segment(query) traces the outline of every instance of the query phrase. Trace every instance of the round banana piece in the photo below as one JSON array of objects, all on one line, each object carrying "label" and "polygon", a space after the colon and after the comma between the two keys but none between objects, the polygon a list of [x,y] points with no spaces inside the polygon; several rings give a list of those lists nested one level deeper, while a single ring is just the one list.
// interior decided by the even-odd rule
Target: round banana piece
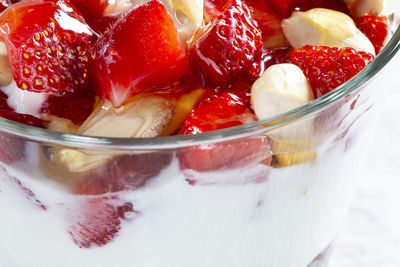
[{"label": "round banana piece", "polygon": [[[305,104],[314,99],[311,87],[307,79],[300,68],[293,64],[276,64],[268,68],[258,80],[253,84],[251,92],[251,101],[256,115],[259,120],[266,119],[293,109]],[[271,132],[271,136],[281,140],[288,140],[308,138],[312,129],[312,121],[296,122],[291,125],[284,126]]]},{"label": "round banana piece", "polygon": [[374,45],[370,41],[356,26],[351,17],[343,13],[328,9],[316,8],[305,12],[294,12],[292,16],[282,22],[283,31],[290,44],[296,49],[305,45],[337,47],[350,47],[360,51],[364,51],[375,55]]}]

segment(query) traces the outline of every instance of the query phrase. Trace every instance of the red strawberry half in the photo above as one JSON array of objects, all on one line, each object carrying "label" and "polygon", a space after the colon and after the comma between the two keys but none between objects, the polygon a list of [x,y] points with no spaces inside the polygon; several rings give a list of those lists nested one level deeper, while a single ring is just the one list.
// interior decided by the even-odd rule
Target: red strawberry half
[{"label": "red strawberry half", "polygon": [[50,95],[47,100],[43,103],[41,111],[43,113],[48,113],[63,118],[71,120],[74,124],[79,125],[83,123],[89,116],[93,110],[95,103],[95,93],[88,91],[80,93],[73,93],[67,94],[60,96],[54,95]]},{"label": "red strawberry half", "polygon": [[314,93],[314,96],[319,97],[333,90],[350,79],[358,73],[374,59],[374,56],[368,53],[361,51],[357,51],[351,48],[334,48],[322,46],[312,46],[308,45],[294,51],[291,56],[292,62],[300,67],[303,71],[305,75],[309,80]]},{"label": "red strawberry half", "polygon": [[91,69],[94,86],[102,97],[110,100],[115,106],[119,106],[130,97],[154,87],[163,87],[171,84],[189,72],[189,64],[183,47],[180,43],[173,21],[162,4],[156,0],[154,0],[132,10],[127,14],[102,36],[95,46],[91,62]]},{"label": "red strawberry half", "polygon": [[313,8],[325,8],[334,10],[342,12],[348,14],[350,13],[345,3],[341,0],[266,0],[267,3],[279,14],[284,17],[289,17],[293,11],[305,11],[309,10]]},{"label": "red strawberry half", "polygon": [[388,34],[389,19],[385,16],[376,16],[364,15],[355,19],[356,24],[361,31],[367,36],[374,46],[376,54],[380,52],[384,45],[386,38]]},{"label": "red strawberry half", "polygon": [[232,79],[244,68],[249,65],[260,51],[262,46],[262,37],[260,31],[256,26],[256,22],[252,18],[247,5],[239,0],[231,0],[222,14],[215,18],[205,27],[200,31],[196,33],[189,45],[189,54],[192,61],[196,64],[203,74],[206,81],[212,84],[222,86],[227,86]]},{"label": "red strawberry half", "polygon": [[[268,157],[269,145],[266,138],[255,138],[248,139],[229,141],[221,143],[201,145],[182,149],[178,154],[181,168],[193,170],[199,172],[211,171],[242,167]],[[218,96],[212,97],[200,103],[198,107],[192,110],[185,122],[182,130],[182,134],[196,134],[236,126],[255,121],[255,117],[241,100],[234,94],[225,92]]]},{"label": "red strawberry half", "polygon": [[95,246],[104,246],[115,238],[121,228],[121,219],[125,218],[126,212],[134,212],[132,204],[117,205],[116,200],[103,197],[96,197],[94,198],[85,198],[78,201],[77,202],[67,206],[69,216],[70,224],[68,231],[74,242],[78,247],[89,248]]},{"label": "red strawberry half", "polygon": [[86,52],[92,33],[80,13],[70,4],[61,0],[26,0],[11,6],[0,15],[0,38],[4,40],[6,45],[14,78],[19,88],[35,92],[43,92],[59,94],[70,93],[85,90],[87,84],[86,80],[87,70],[87,57]]}]

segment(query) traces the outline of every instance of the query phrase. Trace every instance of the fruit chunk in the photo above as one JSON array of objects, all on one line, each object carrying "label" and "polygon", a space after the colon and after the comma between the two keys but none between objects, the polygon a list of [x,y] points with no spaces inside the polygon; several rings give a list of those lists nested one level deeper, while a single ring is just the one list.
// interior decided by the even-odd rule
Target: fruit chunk
[{"label": "fruit chunk", "polygon": [[6,9],[8,7],[15,3],[19,2],[19,0],[0,0],[0,13]]},{"label": "fruit chunk", "polygon": [[[258,137],[213,144],[207,144],[181,149],[178,154],[180,161],[180,167],[183,169],[189,169],[201,172],[241,167],[262,161],[269,156],[269,145],[265,136],[263,137]],[[182,130],[182,134],[197,134],[220,129],[236,126],[255,121],[255,116],[251,114],[245,104],[235,95],[226,92],[220,95],[212,97],[200,103],[189,115],[185,122]]]},{"label": "fruit chunk", "polygon": [[192,61],[196,64],[203,74],[207,82],[215,85],[226,86],[242,69],[251,64],[257,54],[259,53],[262,46],[262,39],[260,31],[256,28],[256,23],[252,18],[249,10],[245,3],[238,0],[231,0],[222,14],[215,18],[205,27],[194,35],[189,45],[189,54]]},{"label": "fruit chunk", "polygon": [[366,14],[371,15],[379,15],[382,11],[387,1],[383,0],[343,0],[349,7],[353,16],[358,17]]},{"label": "fruit chunk", "polygon": [[205,132],[227,128],[245,124],[255,121],[255,116],[251,114],[244,103],[235,95],[227,92],[218,96],[214,96],[200,103],[196,108],[192,110],[187,119],[185,120],[181,134],[185,135],[190,134],[197,134]]},{"label": "fruit chunk", "polygon": [[[292,64],[278,64],[270,66],[259,79],[253,84],[251,92],[251,101],[257,118],[261,120],[269,118],[296,108],[309,102],[314,99],[312,90],[307,79],[300,68]],[[295,122],[277,129],[269,133],[268,136],[287,141],[288,140],[307,138],[312,135],[312,122],[308,120],[304,120],[301,122]]]},{"label": "fruit chunk", "polygon": [[61,118],[69,119],[73,123],[79,125],[83,123],[89,116],[93,110],[95,103],[95,98],[94,93],[88,91],[81,93],[66,94],[62,96],[50,95],[47,99],[43,104],[41,108],[41,113],[55,115]]},{"label": "fruit chunk", "polygon": [[385,16],[376,16],[364,15],[359,17],[355,20],[358,28],[367,36],[374,46],[376,54],[378,54],[384,46],[388,35],[389,19]]},{"label": "fruit chunk", "polygon": [[203,12],[204,0],[164,0],[163,2],[167,8],[172,18],[174,18],[175,24],[177,28],[180,38],[185,41],[192,37],[193,33],[202,26],[203,20]]},{"label": "fruit chunk", "polygon": [[35,92],[41,92],[61,94],[85,90],[87,85],[86,77],[87,73],[86,67],[87,61],[86,51],[92,33],[83,18],[73,6],[63,1],[27,0],[13,5],[0,15],[0,37],[5,41],[14,78],[19,88]]},{"label": "fruit chunk", "polygon": [[179,41],[177,32],[174,26],[173,21],[162,4],[156,0],[154,0],[132,10],[121,19],[108,31],[103,35],[95,45],[90,66],[93,78],[93,85],[98,91],[99,95],[111,101],[115,107],[121,106],[129,97],[140,93],[153,87],[163,87],[172,83],[189,72],[189,65],[183,48]]},{"label": "fruit chunk", "polygon": [[[134,100],[128,104],[119,108],[115,108],[108,102],[99,104],[88,119],[81,125],[76,134],[92,136],[129,138],[127,137],[155,137],[161,134],[167,127],[172,117],[173,110],[175,106],[175,101],[166,98],[155,96],[144,96]],[[114,157],[116,153],[99,153],[93,154],[73,149],[62,149],[55,152],[59,163],[65,165],[67,169],[72,172],[78,172],[90,170],[103,164]]]},{"label": "fruit chunk", "polygon": [[[247,0],[246,3],[250,11],[252,18],[256,21],[256,25],[260,30],[262,34],[262,38],[264,43],[264,47],[269,48],[273,48],[278,47],[287,46],[287,41],[282,31],[281,24],[282,18],[272,10],[266,2],[262,0]],[[206,22],[208,22],[215,17],[219,16],[223,12],[225,5],[230,1],[220,0],[205,0],[205,8]]]},{"label": "fruit chunk", "polygon": [[307,45],[294,51],[291,56],[293,64],[298,65],[303,71],[305,75],[309,80],[315,97],[319,97],[329,92],[349,80],[358,73],[374,59],[373,55],[361,51],[357,51],[351,48],[333,48],[322,46],[311,46]]},{"label": "fruit chunk", "polygon": [[68,232],[76,245],[82,248],[89,248],[95,246],[101,247],[107,244],[115,238],[121,228],[121,221],[127,212],[134,213],[133,207],[131,203],[126,203],[122,205],[115,204],[116,200],[103,197],[95,197],[93,198],[89,198],[79,199],[76,203],[72,203],[65,205],[66,209],[67,219],[71,222],[68,228]]},{"label": "fruit chunk", "polygon": [[295,12],[290,18],[283,20],[282,25],[284,33],[292,46],[296,49],[305,45],[340,47],[351,47],[357,50],[366,52],[375,55],[375,50],[372,44],[369,40],[356,26],[350,17],[343,13],[327,9],[317,8],[304,12]]},{"label": "fruit chunk", "polygon": [[317,157],[317,155],[316,151],[309,150],[311,151],[303,151],[292,153],[274,155],[272,158],[271,166],[275,168],[282,168],[305,163],[310,163],[315,161]]},{"label": "fruit chunk", "polygon": [[275,11],[285,18],[291,15],[293,11],[306,11],[315,8],[324,8],[334,10],[348,14],[350,12],[345,5],[342,0],[266,0],[268,4],[272,6]]},{"label": "fruit chunk", "polygon": [[0,41],[0,86],[5,86],[11,83],[12,81],[12,74],[5,45],[4,43]]},{"label": "fruit chunk", "polygon": [[258,119],[261,120],[283,113],[307,103],[314,99],[312,90],[307,79],[300,68],[292,64],[276,64],[269,67],[259,79],[253,84],[251,94],[251,101]]}]

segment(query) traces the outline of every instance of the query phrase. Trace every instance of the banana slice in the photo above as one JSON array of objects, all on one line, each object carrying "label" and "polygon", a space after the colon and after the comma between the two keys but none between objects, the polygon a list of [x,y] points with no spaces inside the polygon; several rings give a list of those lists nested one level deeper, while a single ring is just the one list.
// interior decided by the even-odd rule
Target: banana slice
[{"label": "banana slice", "polygon": [[344,1],[348,6],[353,16],[357,16],[355,17],[361,16],[366,14],[371,15],[379,15],[382,11],[387,3],[387,1],[383,0],[344,0]]},{"label": "banana slice", "polygon": [[343,13],[327,9],[320,8],[316,8],[305,12],[294,12],[290,18],[283,20],[282,25],[284,33],[290,44],[296,49],[305,45],[325,46],[336,47],[351,47],[357,50],[367,52],[375,55],[375,51],[373,46],[369,39],[356,27],[352,18]]},{"label": "banana slice", "polygon": [[[175,106],[175,101],[163,97],[155,96],[144,96],[131,101],[130,103],[119,108],[114,108],[110,102],[100,103],[89,118],[82,124],[76,132],[76,134],[104,137],[118,137],[122,138],[133,137],[154,137],[160,135],[167,127],[172,117],[172,113]],[[89,170],[99,166],[112,159],[118,152],[102,153],[91,153],[82,150],[62,148],[64,149],[56,149],[55,154],[55,160],[64,165],[69,172],[80,172]]]},{"label": "banana slice", "polygon": [[300,68],[293,64],[276,64],[268,68],[258,80],[253,84],[251,92],[251,101],[258,119],[263,120],[298,107],[314,99],[311,87],[307,79]]},{"label": "banana slice", "polygon": [[[313,95],[311,87],[307,79],[304,75],[300,68],[293,64],[277,64],[268,68],[258,80],[253,84],[251,92],[251,101],[256,115],[259,120],[263,120],[288,111],[307,103],[313,99]],[[279,140],[290,140],[307,139],[311,136],[313,127],[311,118],[295,122],[272,131],[268,135]]]},{"label": "banana slice", "polygon": [[0,86],[4,86],[8,85],[12,82],[13,78],[7,53],[6,48],[4,43],[0,41]]},{"label": "banana slice", "polygon": [[295,165],[307,163],[311,163],[315,161],[317,157],[317,155],[316,151],[310,150],[308,151],[302,151],[293,153],[281,154],[273,156],[271,164],[272,167],[276,168],[280,168],[289,167]]}]

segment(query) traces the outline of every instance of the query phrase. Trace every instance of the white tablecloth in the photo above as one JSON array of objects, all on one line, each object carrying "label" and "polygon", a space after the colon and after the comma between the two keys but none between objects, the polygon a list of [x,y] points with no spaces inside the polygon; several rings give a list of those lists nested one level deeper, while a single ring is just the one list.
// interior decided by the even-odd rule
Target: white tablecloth
[{"label": "white tablecloth", "polygon": [[386,99],[385,111],[382,117],[369,153],[367,163],[363,169],[361,175],[360,184],[351,208],[343,226],[343,230],[336,243],[336,247],[333,253],[329,267],[400,267],[400,155],[400,63],[398,69],[393,70],[393,80],[387,83],[395,81],[395,85]]}]

